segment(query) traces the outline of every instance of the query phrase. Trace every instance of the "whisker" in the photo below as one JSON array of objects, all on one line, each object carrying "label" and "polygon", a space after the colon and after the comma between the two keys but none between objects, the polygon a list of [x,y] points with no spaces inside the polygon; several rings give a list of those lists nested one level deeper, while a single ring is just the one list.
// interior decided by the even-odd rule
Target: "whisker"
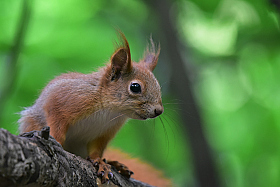
[{"label": "whisker", "polygon": [[[175,124],[176,128],[179,124],[180,127],[182,124],[179,119],[178,121],[176,117],[175,119],[171,114],[167,113],[163,114],[166,115],[168,118],[169,121],[170,119],[172,123]],[[179,115],[178,113],[177,115]]]},{"label": "whisker", "polygon": [[155,124],[155,118],[153,121],[152,130],[152,134],[156,133],[155,132],[155,126],[156,122]]},{"label": "whisker", "polygon": [[166,99],[164,100],[165,103],[165,100],[166,100],[170,103],[177,103],[181,104],[185,102],[184,101],[179,99]]},{"label": "whisker", "polygon": [[170,101],[180,101],[178,102],[183,103],[183,100],[179,99],[173,99]]},{"label": "whisker", "polygon": [[[169,112],[164,112],[164,115],[166,115],[172,116],[170,113],[171,110],[171,113],[173,113],[178,116],[182,115],[177,111],[180,109],[175,109],[167,107],[165,107],[165,111],[169,111]],[[181,111],[180,110],[180,112],[181,112]]]},{"label": "whisker", "polygon": [[165,82],[160,84],[160,86],[162,89],[164,85],[168,83],[169,83],[169,81],[165,81]]},{"label": "whisker", "polygon": [[144,121],[145,124],[150,123],[148,122],[152,123],[152,125],[150,124],[148,124],[149,126],[148,127],[152,129],[148,132],[152,132],[147,134],[150,136],[149,137],[149,139],[153,139],[154,138],[155,130],[155,119],[151,119],[153,120],[149,120],[149,122],[147,120]]},{"label": "whisker", "polygon": [[167,131],[165,127],[162,118],[161,120],[161,116],[159,116],[159,118],[161,122],[164,132],[165,136],[165,141],[167,141],[167,151],[166,160],[169,155],[169,146],[170,148],[169,144],[169,140]]},{"label": "whisker", "polygon": [[[167,120],[165,116],[161,116],[167,123],[172,132],[174,141],[176,141],[176,138],[174,130],[172,127],[173,127],[171,123]],[[175,144],[174,142],[174,148],[175,146],[176,142]]]},{"label": "whisker", "polygon": [[163,103],[163,105],[171,105],[172,104],[176,105],[183,104],[181,103]]},{"label": "whisker", "polygon": [[165,106],[165,108],[164,106],[165,110],[170,110],[177,113],[178,114],[177,110],[178,112],[178,110],[182,111],[182,109],[178,108],[175,109],[168,107]]}]

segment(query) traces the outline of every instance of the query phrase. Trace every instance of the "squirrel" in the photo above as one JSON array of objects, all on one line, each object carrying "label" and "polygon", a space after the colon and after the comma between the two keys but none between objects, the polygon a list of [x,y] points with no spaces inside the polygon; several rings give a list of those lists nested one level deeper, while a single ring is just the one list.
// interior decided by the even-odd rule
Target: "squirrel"
[{"label": "squirrel", "polygon": [[19,120],[19,129],[20,133],[27,132],[34,130],[41,130],[42,126],[50,126],[50,133],[63,147],[67,151],[84,158],[89,157],[98,170],[97,174],[101,179],[102,183],[108,182],[110,177],[112,177],[111,169],[111,165],[115,166],[118,171],[123,175],[129,177],[134,173],[125,166],[116,161],[106,161],[103,157],[104,151],[110,141],[129,118],[141,120],[145,120],[149,118],[154,118],[162,114],[164,110],[161,95],[161,88],[157,80],[152,72],[157,64],[160,51],[160,47],[156,48],[154,42],[150,38],[150,44],[144,54],[144,58],[137,63],[132,61],[128,41],[123,33],[119,30],[119,37],[121,41],[117,48],[110,58],[110,62],[104,67],[100,68],[99,71],[88,74],[76,73],[72,72],[63,74],[51,80],[43,90],[33,106],[25,108],[21,113],[21,117]]}]

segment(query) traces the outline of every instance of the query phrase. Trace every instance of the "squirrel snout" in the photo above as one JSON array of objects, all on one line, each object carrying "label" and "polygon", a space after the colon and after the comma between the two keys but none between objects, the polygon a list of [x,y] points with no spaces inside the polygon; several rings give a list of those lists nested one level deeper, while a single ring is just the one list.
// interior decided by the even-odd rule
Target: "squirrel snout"
[{"label": "squirrel snout", "polygon": [[164,110],[162,105],[157,106],[154,110],[154,114],[155,116],[156,117],[162,114]]}]

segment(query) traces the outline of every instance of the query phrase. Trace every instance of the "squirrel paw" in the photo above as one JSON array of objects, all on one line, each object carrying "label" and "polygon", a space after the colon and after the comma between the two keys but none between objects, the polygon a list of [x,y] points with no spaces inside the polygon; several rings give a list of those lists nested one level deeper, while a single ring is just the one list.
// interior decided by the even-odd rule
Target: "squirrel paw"
[{"label": "squirrel paw", "polygon": [[93,165],[93,166],[97,168],[98,172],[97,170],[97,176],[101,178],[101,182],[102,184],[110,182],[108,180],[113,178],[113,173],[111,171],[111,165],[107,164],[106,159],[101,160],[101,158],[97,158],[93,160],[88,158],[87,158]]},{"label": "squirrel paw", "polygon": [[119,161],[109,161],[106,163],[110,164],[110,165],[115,167],[120,174],[128,178],[130,178],[131,175],[134,174],[132,171],[128,169],[128,167],[123,164],[118,162]]}]

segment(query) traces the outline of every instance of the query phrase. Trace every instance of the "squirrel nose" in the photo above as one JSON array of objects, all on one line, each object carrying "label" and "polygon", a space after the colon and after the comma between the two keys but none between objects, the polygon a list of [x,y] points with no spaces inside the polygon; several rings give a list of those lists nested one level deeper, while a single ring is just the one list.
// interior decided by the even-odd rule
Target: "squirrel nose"
[{"label": "squirrel nose", "polygon": [[163,107],[158,108],[154,109],[154,111],[155,117],[156,117],[162,114],[163,112]]}]

